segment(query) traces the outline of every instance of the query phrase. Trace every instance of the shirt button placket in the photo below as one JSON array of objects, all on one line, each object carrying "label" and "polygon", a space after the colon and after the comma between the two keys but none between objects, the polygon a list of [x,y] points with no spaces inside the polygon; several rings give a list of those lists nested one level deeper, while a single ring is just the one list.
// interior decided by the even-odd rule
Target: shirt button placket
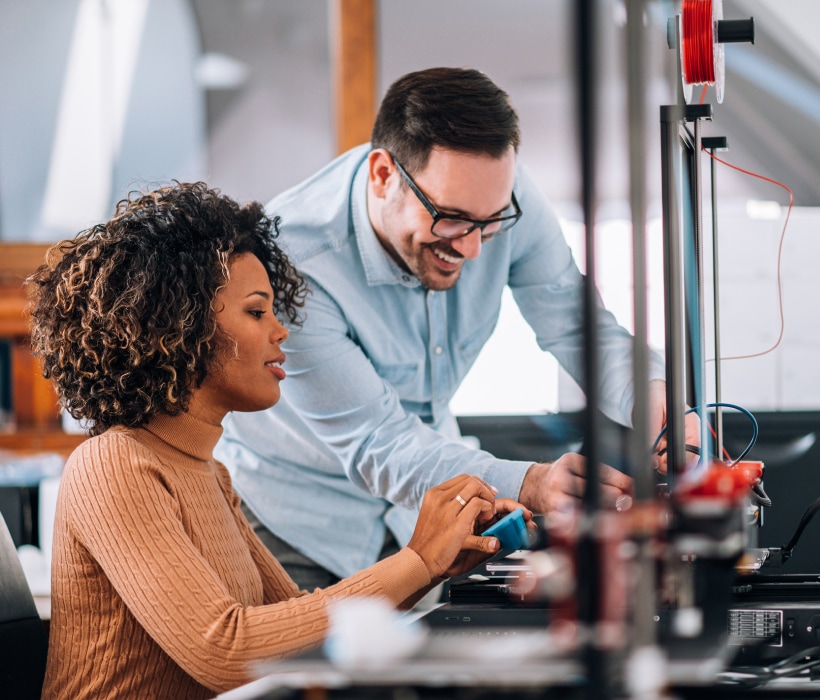
[{"label": "shirt button placket", "polygon": [[427,293],[427,301],[429,325],[431,377],[432,384],[431,391],[433,418],[435,423],[439,421],[442,412],[448,403],[449,389],[449,368],[446,351],[447,343],[446,302],[445,295],[431,290]]}]

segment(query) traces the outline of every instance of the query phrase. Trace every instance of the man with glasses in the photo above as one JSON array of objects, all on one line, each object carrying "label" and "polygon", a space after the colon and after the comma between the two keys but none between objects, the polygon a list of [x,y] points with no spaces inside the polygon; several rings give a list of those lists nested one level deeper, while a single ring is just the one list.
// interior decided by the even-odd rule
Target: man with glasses
[{"label": "man with glasses", "polygon": [[[584,487],[584,458],[570,453],[551,463],[507,461],[464,445],[447,405],[497,324],[503,289],[508,286],[543,350],[552,353],[576,380],[582,382],[584,323],[582,308],[583,282],[554,213],[525,169],[516,163],[520,125],[507,95],[482,73],[468,69],[435,68],[404,75],[389,88],[380,107],[370,142],[347,152],[301,184],[271,200],[268,211],[281,218],[282,245],[311,285],[302,325],[285,344],[287,380],[280,404],[265,413],[229,415],[217,454],[232,470],[235,486],[258,533],[301,587],[326,586],[376,561],[409,538],[421,496],[431,486],[459,473],[474,473],[538,513],[578,503]],[[629,426],[632,408],[632,338],[603,308],[598,329],[601,346],[601,405],[606,415]],[[611,504],[630,490],[631,480],[619,471],[602,466],[602,502]],[[664,423],[665,395],[661,360],[653,356],[651,394],[658,431]]]}]

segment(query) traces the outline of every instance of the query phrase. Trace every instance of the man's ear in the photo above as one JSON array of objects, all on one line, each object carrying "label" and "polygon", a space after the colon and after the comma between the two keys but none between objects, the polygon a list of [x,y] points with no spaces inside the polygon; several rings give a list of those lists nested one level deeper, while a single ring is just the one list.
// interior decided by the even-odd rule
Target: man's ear
[{"label": "man's ear", "polygon": [[368,154],[368,171],[370,190],[374,196],[381,198],[385,198],[393,178],[398,176],[397,170],[389,153],[384,149],[375,149]]}]

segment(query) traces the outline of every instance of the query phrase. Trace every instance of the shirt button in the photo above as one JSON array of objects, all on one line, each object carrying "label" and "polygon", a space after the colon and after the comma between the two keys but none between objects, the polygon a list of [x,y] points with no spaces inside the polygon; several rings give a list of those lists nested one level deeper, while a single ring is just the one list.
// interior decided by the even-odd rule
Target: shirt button
[{"label": "shirt button", "polygon": [[440,346],[436,346],[434,350],[435,354],[437,355],[441,355],[443,351],[443,348]]},{"label": "shirt button", "polygon": [[405,282],[409,282],[410,280],[409,276],[405,274],[406,275],[402,275],[402,280]]}]

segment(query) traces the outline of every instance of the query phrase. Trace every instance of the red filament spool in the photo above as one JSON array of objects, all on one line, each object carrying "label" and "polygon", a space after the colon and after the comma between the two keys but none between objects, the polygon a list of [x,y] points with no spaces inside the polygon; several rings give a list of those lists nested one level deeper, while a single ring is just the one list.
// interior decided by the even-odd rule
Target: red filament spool
[{"label": "red filament spool", "polygon": [[724,56],[722,44],[717,42],[717,23],[722,17],[722,6],[720,0],[682,0],[681,41],[681,53],[682,79],[686,85],[715,85],[718,103],[723,101]]}]

